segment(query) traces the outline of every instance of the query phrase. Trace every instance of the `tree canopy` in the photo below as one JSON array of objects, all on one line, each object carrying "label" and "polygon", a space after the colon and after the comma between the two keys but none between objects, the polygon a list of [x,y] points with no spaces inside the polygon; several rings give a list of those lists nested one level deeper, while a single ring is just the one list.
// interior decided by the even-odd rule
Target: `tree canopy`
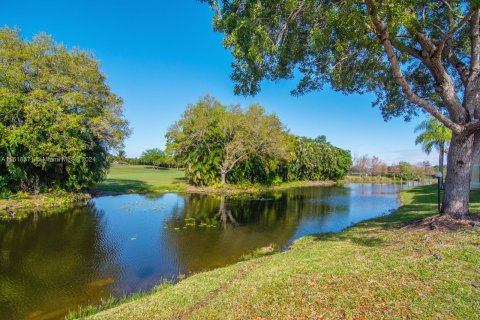
[{"label": "tree canopy", "polygon": [[5,28],[0,30],[0,164],[1,188],[14,192],[20,190],[38,192],[46,188],[57,187],[69,190],[82,190],[90,187],[105,177],[108,167],[107,155],[109,150],[121,147],[123,140],[129,133],[128,123],[122,116],[122,99],[113,93],[105,82],[105,76],[99,69],[99,64],[91,54],[77,49],[69,50],[64,46],[55,42],[50,36],[39,34],[31,41],[22,39],[17,30]]},{"label": "tree canopy", "polygon": [[258,183],[267,184],[277,182],[297,180],[336,180],[342,178],[351,166],[351,157],[349,152],[335,147],[327,143],[325,136],[314,139],[296,137],[289,134],[285,127],[275,114],[267,114],[259,104],[252,104],[244,111],[237,105],[229,106],[223,105],[213,97],[205,96],[197,104],[188,106],[181,119],[172,126],[167,134],[167,152],[184,163],[186,175],[191,182],[197,185],[210,185],[218,183]]},{"label": "tree canopy", "polygon": [[453,135],[450,148],[446,190],[443,211],[451,213],[464,214],[468,211],[469,185],[474,157],[480,153],[480,29],[480,1],[442,0],[429,1],[419,0],[357,0],[326,1],[322,0],[203,0],[209,3],[215,12],[214,29],[225,34],[223,45],[231,51],[234,58],[232,78],[235,83],[235,94],[255,94],[259,92],[263,80],[274,80],[300,77],[294,94],[301,94],[314,90],[320,90],[326,84],[343,93],[361,93],[372,92],[377,96],[374,105],[380,108],[385,119],[403,115],[407,120],[422,112],[429,113],[452,131]]},{"label": "tree canopy", "polygon": [[139,159],[139,161],[143,164],[151,165],[156,166],[166,166],[167,164],[167,157],[164,151],[157,148],[152,148],[154,149],[148,149],[144,151]]},{"label": "tree canopy", "polygon": [[241,94],[258,94],[262,79],[273,80],[293,78],[298,70],[302,77],[293,93],[299,94],[321,89],[326,83],[343,93],[361,92],[374,92],[377,96],[376,105],[380,106],[385,117],[397,116],[402,114],[408,118],[417,113],[419,106],[456,129],[459,129],[443,112],[453,108],[452,113],[466,116],[466,111],[457,100],[452,107],[442,100],[459,99],[449,96],[447,85],[455,93],[455,86],[461,87],[469,70],[475,67],[477,52],[470,52],[469,23],[479,23],[471,18],[478,13],[478,4],[474,1],[372,1],[279,0],[275,1],[241,0],[208,1],[215,11],[214,29],[225,33],[224,46],[230,50],[234,57],[232,80],[236,81],[235,92]]}]

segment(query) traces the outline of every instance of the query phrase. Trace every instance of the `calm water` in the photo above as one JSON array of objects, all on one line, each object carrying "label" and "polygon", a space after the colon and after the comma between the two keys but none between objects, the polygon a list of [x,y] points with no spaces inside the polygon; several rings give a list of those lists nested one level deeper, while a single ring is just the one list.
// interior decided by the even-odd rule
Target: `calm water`
[{"label": "calm water", "polygon": [[187,274],[226,265],[237,261],[244,254],[273,243],[285,249],[294,240],[305,235],[322,232],[337,232],[360,221],[385,214],[398,206],[396,194],[401,187],[389,185],[353,185],[342,187],[318,187],[290,189],[252,198],[225,198],[195,194],[130,195],[112,196],[94,199],[84,206],[62,213],[51,215],[35,214],[22,221],[0,222],[0,319],[51,319],[62,318],[68,311],[81,305],[98,303],[101,298],[149,289],[163,278],[173,279],[180,274]]}]

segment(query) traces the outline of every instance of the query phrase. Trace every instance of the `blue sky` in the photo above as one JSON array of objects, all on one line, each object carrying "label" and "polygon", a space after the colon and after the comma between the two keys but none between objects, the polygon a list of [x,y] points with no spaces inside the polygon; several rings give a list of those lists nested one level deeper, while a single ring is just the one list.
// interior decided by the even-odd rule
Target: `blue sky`
[{"label": "blue sky", "polygon": [[415,143],[414,127],[421,119],[406,123],[400,118],[384,123],[379,110],[371,107],[372,95],[345,95],[327,89],[300,97],[292,97],[289,91],[295,87],[295,81],[282,81],[278,83],[266,83],[258,96],[246,98],[233,95],[233,84],[230,78],[232,56],[222,46],[222,35],[212,31],[212,13],[207,5],[191,0],[161,1],[147,0],[130,1],[120,0],[101,0],[67,1],[63,0],[23,1],[1,0],[0,25],[20,28],[22,37],[30,39],[35,33],[44,32],[52,35],[56,41],[61,42],[70,47],[76,46],[92,52],[101,63],[101,69],[106,75],[112,90],[124,99],[125,116],[129,119],[134,132],[126,142],[127,156],[139,156],[144,149],[156,147],[163,148],[165,143],[164,135],[170,125],[179,118],[186,105],[195,102],[206,93],[213,95],[224,103],[239,103],[245,106],[254,101],[260,103],[270,112],[275,112],[294,134],[313,137],[323,134],[334,144],[352,151],[353,155],[377,155],[389,163],[405,160],[412,162],[428,160],[435,164],[436,154],[426,156]]}]

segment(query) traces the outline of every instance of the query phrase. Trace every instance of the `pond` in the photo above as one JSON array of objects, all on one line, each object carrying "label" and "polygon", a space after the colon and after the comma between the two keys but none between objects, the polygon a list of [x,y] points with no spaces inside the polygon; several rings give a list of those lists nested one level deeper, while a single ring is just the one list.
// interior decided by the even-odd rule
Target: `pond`
[{"label": "pond", "polygon": [[361,221],[383,215],[398,207],[397,193],[403,186],[393,185],[349,184],[342,187],[314,187],[296,188],[264,194],[260,196],[224,197],[199,194],[177,194],[173,193],[140,195],[134,194],[95,198],[84,205],[65,212],[52,214],[33,214],[22,220],[0,222],[0,319],[57,319],[81,305],[94,304],[112,295],[117,296],[151,288],[163,279],[174,280],[181,274],[185,275],[234,263],[253,250],[273,244],[284,250],[296,239],[309,234],[325,232],[337,232]]}]

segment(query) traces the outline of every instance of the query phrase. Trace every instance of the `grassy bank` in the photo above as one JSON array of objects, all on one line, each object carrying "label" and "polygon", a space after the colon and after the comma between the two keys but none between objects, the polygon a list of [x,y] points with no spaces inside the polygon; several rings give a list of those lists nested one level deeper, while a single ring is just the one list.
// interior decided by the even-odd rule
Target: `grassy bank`
[{"label": "grassy bank", "polygon": [[234,195],[245,194],[253,194],[272,191],[277,190],[281,190],[298,187],[327,186],[332,186],[337,184],[333,181],[295,181],[293,182],[288,182],[274,185],[248,184],[240,185],[236,185],[228,184],[224,186],[219,185],[211,186],[202,186],[198,187],[189,185],[188,190],[190,192],[204,193],[211,194]]},{"label": "grassy bank", "polygon": [[[334,318],[363,319],[441,318],[474,319],[480,318],[480,228],[467,228],[450,232],[434,230],[403,228],[404,223],[434,215],[436,206],[435,186],[421,186],[402,192],[403,206],[391,215],[362,223],[341,233],[308,236],[296,241],[291,250],[265,257],[250,260],[190,277],[175,285],[165,286],[151,294],[93,315],[93,319],[163,319],[167,318],[222,319]],[[480,212],[480,193],[472,194],[472,211]]]},{"label": "grassy bank", "polygon": [[55,208],[67,208],[77,203],[90,199],[90,195],[85,193],[52,192],[54,193],[47,193],[35,195],[20,193],[8,199],[0,199],[0,218],[9,216],[9,213],[14,213],[16,218],[20,217],[29,213],[29,212],[41,210],[43,211]]}]

